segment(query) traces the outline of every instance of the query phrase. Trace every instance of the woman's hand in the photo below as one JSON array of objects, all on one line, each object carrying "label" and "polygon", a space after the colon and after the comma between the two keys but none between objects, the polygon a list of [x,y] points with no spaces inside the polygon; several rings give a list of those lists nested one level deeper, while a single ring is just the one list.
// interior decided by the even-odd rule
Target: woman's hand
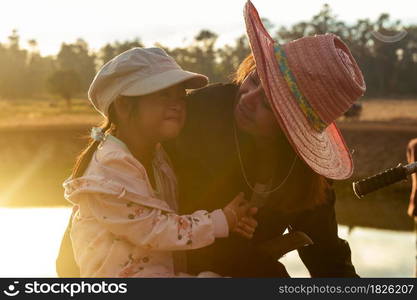
[{"label": "woman's hand", "polygon": [[255,207],[250,208],[248,201],[244,199],[244,194],[240,192],[223,210],[225,215],[229,226],[230,231],[233,231],[246,238],[251,239],[255,230],[257,226],[257,222],[253,217],[257,212],[257,208]]}]

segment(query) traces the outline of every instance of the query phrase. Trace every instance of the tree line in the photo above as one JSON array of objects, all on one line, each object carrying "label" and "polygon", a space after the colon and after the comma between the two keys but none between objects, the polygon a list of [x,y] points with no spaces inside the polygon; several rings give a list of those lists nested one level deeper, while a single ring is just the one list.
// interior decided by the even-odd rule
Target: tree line
[{"label": "tree line", "polygon": [[[271,20],[264,19],[264,24],[276,40],[283,43],[305,36],[330,32],[337,34],[347,43],[363,72],[367,85],[367,97],[417,97],[417,25],[404,25],[399,21],[391,21],[388,14],[381,14],[376,20],[360,19],[353,24],[348,24],[338,19],[328,5],[324,5],[320,12],[307,21],[303,21],[287,27],[283,26],[277,27]],[[36,40],[29,40],[27,49],[22,49],[19,33],[14,29],[6,43],[0,43],[0,98],[9,99],[37,97],[51,93],[59,95],[67,101],[69,107],[74,96],[85,96],[89,85],[99,67],[116,55],[133,47],[144,47],[140,38],[125,41],[108,43],[97,51],[93,51],[85,40],[79,39],[73,43],[63,43],[58,53],[50,56],[40,56]],[[190,44],[182,47],[170,48],[160,44],[154,45],[165,49],[185,69],[207,75],[212,82],[227,82],[239,64],[250,52],[246,36],[238,37],[233,44],[216,47],[218,35],[210,30],[201,30]],[[390,36],[400,29],[408,31],[404,39],[394,43],[381,42],[372,35],[373,30]]]}]

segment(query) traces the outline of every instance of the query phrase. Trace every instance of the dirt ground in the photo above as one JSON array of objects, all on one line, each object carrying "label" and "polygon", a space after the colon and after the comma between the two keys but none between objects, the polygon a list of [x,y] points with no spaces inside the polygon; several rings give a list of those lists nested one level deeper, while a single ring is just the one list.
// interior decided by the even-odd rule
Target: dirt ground
[{"label": "dirt ground", "polygon": [[409,140],[417,137],[417,122],[411,121],[370,122],[363,121],[359,122],[344,122],[339,124],[342,132],[349,146],[353,151],[353,157],[355,168],[352,180],[337,182],[335,186],[338,199],[337,205],[338,221],[349,226],[361,226],[403,230],[413,230],[413,223],[411,218],[406,214],[411,186],[411,180],[401,182],[367,195],[361,199],[356,198],[352,191],[352,182],[377,173],[388,168],[394,167],[400,163],[406,163],[406,148]]}]

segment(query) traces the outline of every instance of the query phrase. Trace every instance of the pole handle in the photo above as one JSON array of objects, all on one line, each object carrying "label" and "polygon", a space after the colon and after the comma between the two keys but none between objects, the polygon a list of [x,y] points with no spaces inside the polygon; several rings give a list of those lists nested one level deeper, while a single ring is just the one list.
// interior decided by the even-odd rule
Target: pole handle
[{"label": "pole handle", "polygon": [[372,176],[353,183],[353,189],[357,197],[361,198],[367,194],[379,189],[387,186],[407,178],[407,171],[405,167],[400,163],[397,167],[388,169],[378,174]]}]

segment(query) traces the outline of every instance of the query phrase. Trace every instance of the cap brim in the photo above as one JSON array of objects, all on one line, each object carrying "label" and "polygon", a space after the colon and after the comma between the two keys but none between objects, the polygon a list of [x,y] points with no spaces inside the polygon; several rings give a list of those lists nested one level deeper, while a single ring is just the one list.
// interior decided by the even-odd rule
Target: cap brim
[{"label": "cap brim", "polygon": [[353,164],[351,156],[342,136],[334,123],[328,126],[323,132],[319,132],[312,128],[296,102],[285,80],[280,72],[275,56],[274,49],[274,41],[270,36],[264,27],[255,8],[249,0],[245,6],[245,11],[244,11],[247,33],[259,76],[263,87],[278,122],[297,154],[316,172],[326,177],[334,179],[345,179],[351,177],[353,170]]},{"label": "cap brim", "polygon": [[182,70],[178,69],[168,71],[152,76],[140,81],[135,81],[120,93],[121,95],[126,96],[139,96],[153,93],[170,87],[184,82],[185,89],[194,89],[203,87],[208,84],[208,78],[203,75]]}]

